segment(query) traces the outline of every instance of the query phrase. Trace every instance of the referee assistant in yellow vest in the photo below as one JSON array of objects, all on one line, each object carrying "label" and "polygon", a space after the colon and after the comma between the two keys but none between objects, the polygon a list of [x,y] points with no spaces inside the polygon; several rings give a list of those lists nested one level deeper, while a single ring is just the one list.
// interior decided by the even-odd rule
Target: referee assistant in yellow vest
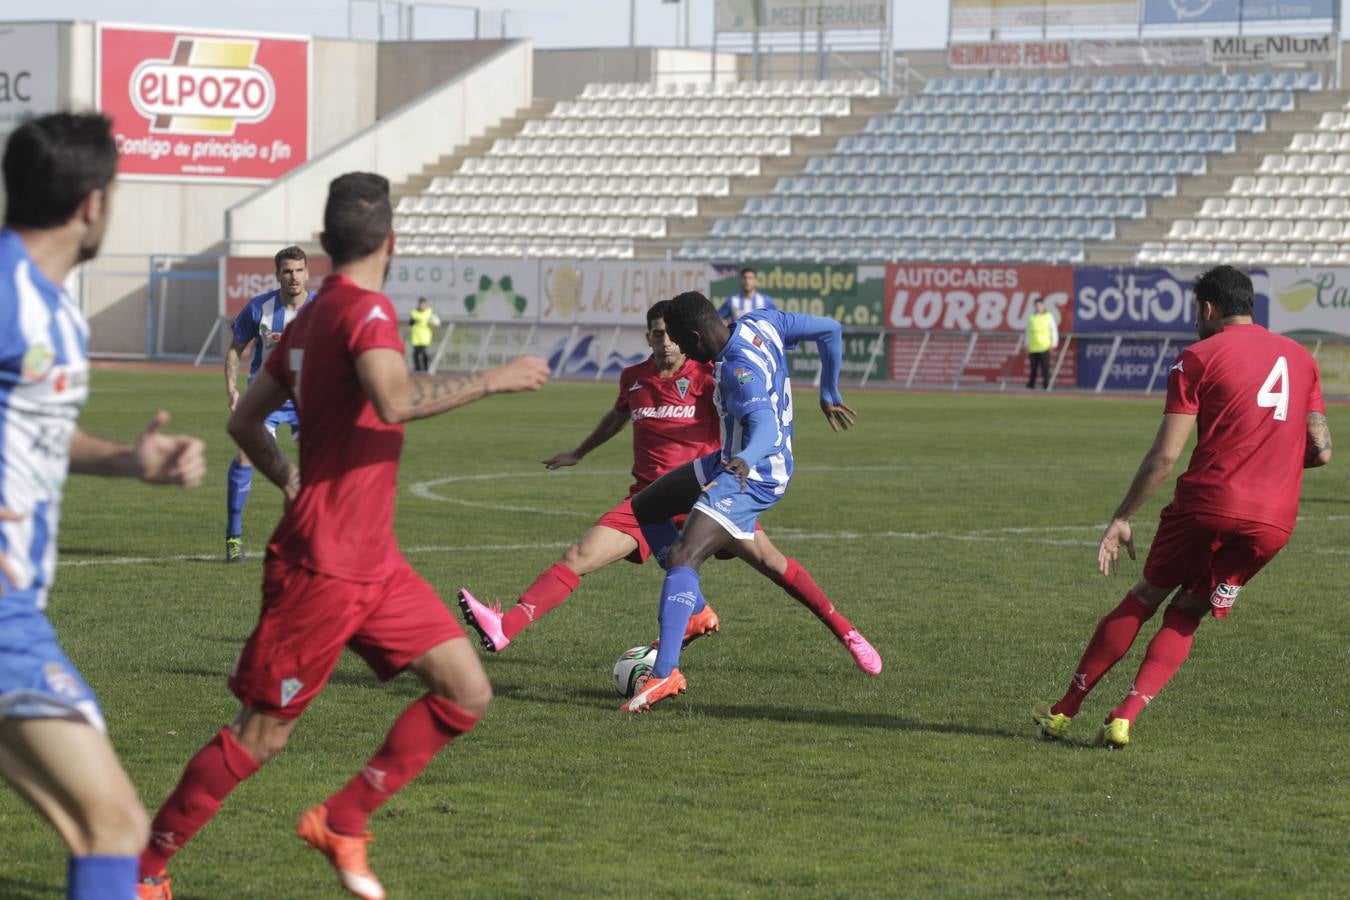
[{"label": "referee assistant in yellow vest", "polygon": [[432,341],[434,328],[440,326],[441,322],[429,305],[427,298],[419,298],[418,307],[409,314],[411,327],[410,342],[413,348],[414,372],[429,372],[428,349]]},{"label": "referee assistant in yellow vest", "polygon": [[1043,387],[1049,389],[1050,379],[1049,352],[1058,347],[1059,335],[1057,325],[1052,314],[1046,310],[1043,300],[1037,298],[1034,302],[1034,313],[1028,317],[1026,339],[1028,353],[1029,371],[1027,388],[1034,388],[1038,369],[1042,373]]}]

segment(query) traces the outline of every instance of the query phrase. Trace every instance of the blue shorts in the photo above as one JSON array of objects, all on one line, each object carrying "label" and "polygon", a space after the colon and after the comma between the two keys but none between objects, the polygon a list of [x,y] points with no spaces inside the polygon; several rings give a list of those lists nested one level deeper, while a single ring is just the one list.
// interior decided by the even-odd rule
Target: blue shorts
[{"label": "blue shorts", "polygon": [[265,418],[264,425],[275,439],[277,427],[282,424],[290,426],[290,433],[293,441],[297,440],[300,426],[297,413],[293,403],[288,402]]},{"label": "blue shorts", "polygon": [[35,608],[32,594],[20,593],[0,595],[0,718],[51,718],[83,720],[101,731],[105,730],[103,715],[95,695],[60,647],[54,631],[43,612]]},{"label": "blue shorts", "polygon": [[743,491],[738,478],[722,468],[720,451],[693,461],[694,471],[703,490],[692,509],[711,517],[737,540],[753,540],[758,515],[776,504],[782,495],[773,488],[756,481],[747,481]]}]

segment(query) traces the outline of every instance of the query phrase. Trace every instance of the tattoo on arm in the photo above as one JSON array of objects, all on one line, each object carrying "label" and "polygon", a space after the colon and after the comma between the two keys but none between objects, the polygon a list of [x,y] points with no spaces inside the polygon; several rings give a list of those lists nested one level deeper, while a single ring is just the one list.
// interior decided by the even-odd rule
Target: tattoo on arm
[{"label": "tattoo on arm", "polygon": [[269,437],[262,448],[262,452],[255,455],[256,448],[250,448],[248,453],[253,463],[275,484],[284,490],[288,488],[299,489],[299,470],[294,464],[280,449],[279,444]]},{"label": "tattoo on arm", "polygon": [[482,398],[490,393],[486,379],[480,373],[469,376],[418,376],[411,379],[412,390],[410,400],[412,418],[423,418],[458,407]]},{"label": "tattoo on arm", "polygon": [[1327,418],[1323,413],[1315,412],[1310,412],[1307,417],[1308,441],[1314,454],[1319,454],[1332,446],[1332,441]]}]

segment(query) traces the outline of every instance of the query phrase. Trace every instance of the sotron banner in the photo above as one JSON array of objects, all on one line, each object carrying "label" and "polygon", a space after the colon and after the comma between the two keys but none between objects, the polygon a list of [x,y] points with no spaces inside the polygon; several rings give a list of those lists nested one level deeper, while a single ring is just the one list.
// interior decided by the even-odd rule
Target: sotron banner
[{"label": "sotron banner", "polygon": [[121,159],[118,172],[125,175],[185,180],[259,181],[274,179],[307,160],[309,149],[310,40],[306,38],[98,26],[97,104],[112,120]]}]

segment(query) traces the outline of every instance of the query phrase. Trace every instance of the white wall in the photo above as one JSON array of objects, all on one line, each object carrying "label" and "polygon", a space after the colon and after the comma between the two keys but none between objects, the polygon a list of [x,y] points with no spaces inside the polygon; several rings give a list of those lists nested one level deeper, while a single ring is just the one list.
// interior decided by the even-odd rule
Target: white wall
[{"label": "white wall", "polygon": [[348,171],[375,171],[396,182],[405,180],[445,154],[531,103],[533,50],[529,40],[512,43],[434,91],[410,103],[317,158],[291,172],[233,206],[227,213],[227,240],[245,252],[257,252],[256,243],[307,239],[321,231],[323,202],[330,180]]}]

